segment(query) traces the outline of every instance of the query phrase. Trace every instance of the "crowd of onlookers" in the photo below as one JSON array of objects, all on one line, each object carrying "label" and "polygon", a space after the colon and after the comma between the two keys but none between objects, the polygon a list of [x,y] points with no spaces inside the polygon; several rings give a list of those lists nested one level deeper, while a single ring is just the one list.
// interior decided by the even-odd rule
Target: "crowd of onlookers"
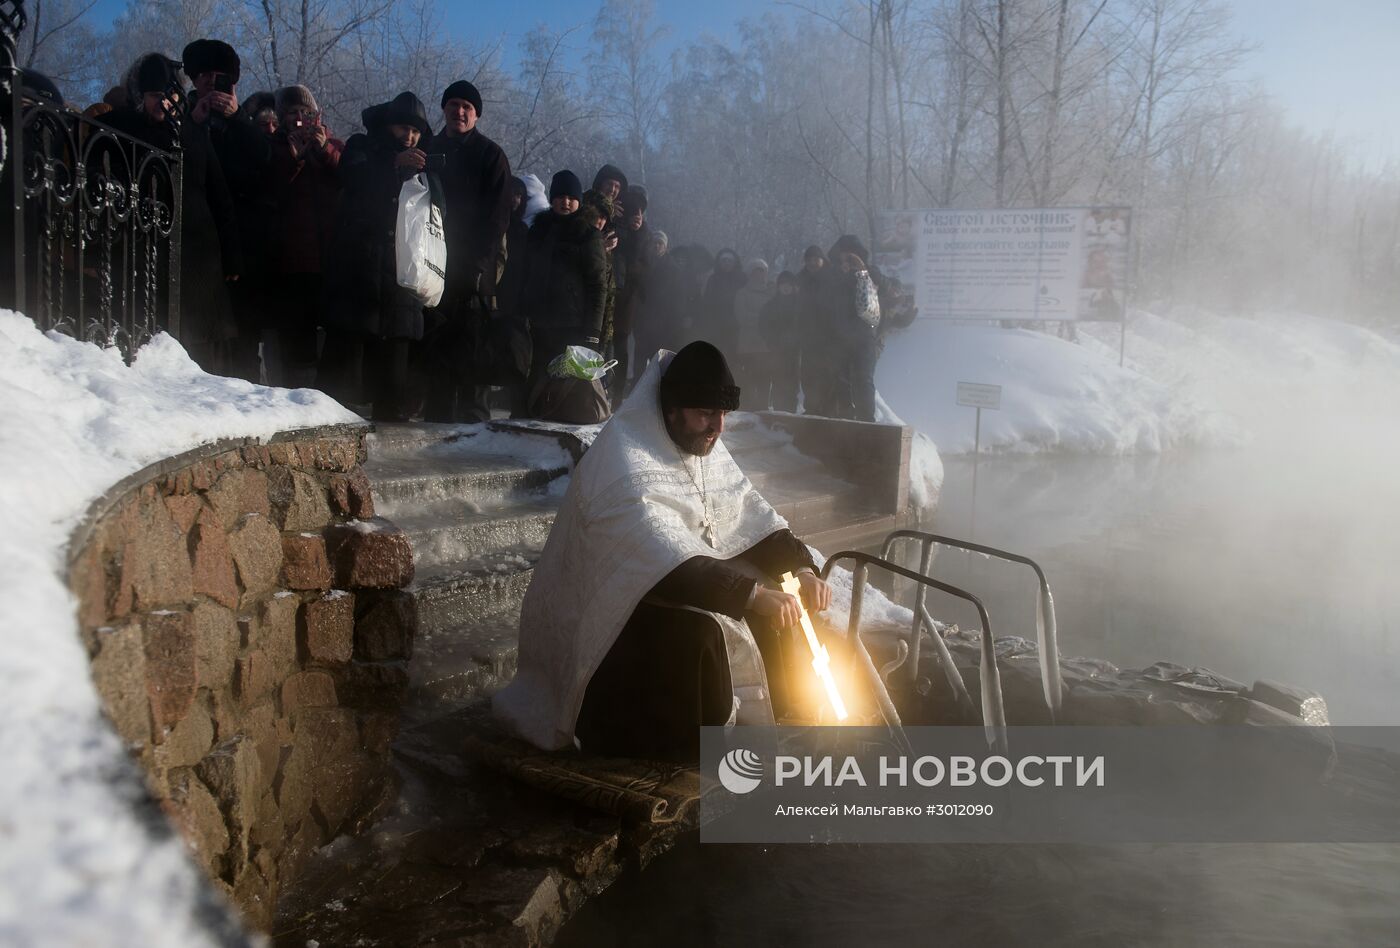
[{"label": "crowd of onlookers", "polygon": [[[301,84],[239,97],[240,58],[227,43],[203,38],[185,47],[181,63],[157,53],[145,54],[87,116],[157,147],[171,148],[178,133],[184,164],[180,253],[182,344],[205,370],[278,385],[316,387],[380,420],[474,421],[488,419],[494,406],[525,418],[542,412],[539,394],[550,362],[570,345],[585,346],[618,363],[602,382],[615,405],[655,351],[703,338],[716,344],[735,366],[745,409],[776,409],[875,420],[874,372],[884,331],[914,316],[896,283],[881,276],[858,238],[843,235],[827,251],[809,246],[798,270],[772,274],[764,261],[672,242],[647,222],[648,192],[611,163],[598,170],[588,186],[570,170],[556,172],[546,188],[532,176],[514,176],[504,151],[478,128],[484,105],[477,87],[462,79],[445,88],[433,112],[410,91],[362,111],[363,130],[342,141],[326,127],[314,92]],[[443,298],[430,308],[397,282],[395,229],[401,183],[424,171],[443,214],[447,258]]]}]

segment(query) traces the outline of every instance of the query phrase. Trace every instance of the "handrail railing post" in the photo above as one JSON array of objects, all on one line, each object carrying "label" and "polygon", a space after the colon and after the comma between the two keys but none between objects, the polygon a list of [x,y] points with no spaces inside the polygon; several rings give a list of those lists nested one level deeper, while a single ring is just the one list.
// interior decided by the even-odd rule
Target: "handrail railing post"
[{"label": "handrail railing post", "polygon": [[[957,704],[966,711],[973,712],[974,707],[964,679],[926,606],[928,585],[916,582],[909,651],[905,661],[908,668],[907,675],[911,688],[916,688],[918,679],[923,627],[927,628],[939,663]],[[932,544],[926,542],[921,544],[920,575],[929,577],[933,553]],[[881,559],[892,561],[891,553],[896,540],[902,538],[896,533],[887,537],[882,550]]]},{"label": "handrail railing post", "polygon": [[13,204],[12,258],[14,299],[9,304],[18,312],[26,309],[25,236],[22,128],[23,102],[22,81],[17,48],[18,36],[28,22],[21,2],[13,2],[14,11],[0,18],[0,93],[4,93],[6,101],[4,139],[4,154],[0,154],[0,173],[8,169],[11,180],[10,192],[3,198]]},{"label": "handrail railing post", "polygon": [[[847,550],[835,553],[828,557],[820,572],[820,577],[826,581],[834,565],[841,560],[851,560],[859,567],[874,565],[894,574],[934,588],[972,603],[977,609],[983,632],[982,693],[984,723],[990,745],[1002,751],[1006,749],[1005,717],[1001,704],[1000,676],[996,663],[989,618],[983,602],[971,593],[867,553]],[[907,751],[910,747],[894,704],[859,635],[859,608],[862,604],[857,597],[857,589],[863,598],[864,580],[857,584],[853,575],[851,620],[848,644],[854,651],[860,667],[871,683],[886,722],[895,738]]]},{"label": "handrail railing post", "polygon": [[1033,560],[1028,557],[976,543],[914,530],[899,530],[891,533],[885,540],[886,557],[896,541],[903,539],[916,539],[927,548],[936,543],[1029,566],[1035,573],[1040,586],[1036,610],[1037,640],[1044,697],[1053,721],[1058,716],[1063,698],[1063,685],[1059,662],[1057,630],[1052,593],[1043,569]]}]

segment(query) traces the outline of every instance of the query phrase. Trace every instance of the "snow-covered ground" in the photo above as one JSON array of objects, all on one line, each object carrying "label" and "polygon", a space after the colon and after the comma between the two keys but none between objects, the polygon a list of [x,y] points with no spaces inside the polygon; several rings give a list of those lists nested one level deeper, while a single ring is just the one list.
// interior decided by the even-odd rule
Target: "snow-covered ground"
[{"label": "snow-covered ground", "polygon": [[266,388],[202,373],[170,337],[157,337],[128,368],[117,355],[57,334],[44,336],[24,316],[0,310],[0,573],[0,768],[0,945],[198,945],[209,943],[197,917],[201,878],[176,841],[154,837],[129,798],[131,784],[113,777],[130,767],[124,749],[102,716],[76,626],[74,602],[62,580],[66,540],[92,501],[124,477],[149,464],[217,439],[271,435],[281,430],[358,421],[355,415],[321,393]]},{"label": "snow-covered ground", "polygon": [[1129,454],[1159,452],[1189,445],[1234,445],[1303,414],[1330,413],[1345,421],[1400,401],[1400,347],[1369,330],[1337,321],[1283,312],[1231,318],[1179,307],[1161,314],[1134,310],[1128,325],[1125,367],[1118,367],[1118,324],[1088,324],[1080,327],[1081,345],[1038,332],[923,320],[891,338],[880,362],[876,383],[892,411],[931,438],[943,454],[970,453],[974,442],[974,410],[956,405],[957,381],[1002,385],[1002,409],[982,411],[981,443],[983,451]]}]

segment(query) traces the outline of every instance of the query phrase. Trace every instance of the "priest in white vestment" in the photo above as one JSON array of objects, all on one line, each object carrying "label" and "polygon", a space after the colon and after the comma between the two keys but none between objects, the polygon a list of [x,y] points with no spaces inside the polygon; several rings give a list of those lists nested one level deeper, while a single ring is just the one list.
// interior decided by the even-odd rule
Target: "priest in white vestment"
[{"label": "priest in white vestment", "polygon": [[521,737],[546,750],[580,746],[587,752],[624,756],[694,756],[701,725],[772,723],[785,702],[781,632],[798,625],[799,601],[777,587],[783,572],[797,573],[806,607],[815,613],[830,605],[830,589],[815,573],[810,553],[747,479],[720,439],[726,414],[739,405],[739,391],[721,352],[707,342],[693,342],[678,353],[658,352],[623,406],[606,425],[575,470],[522,606],[517,676],[493,700],[493,710]]}]

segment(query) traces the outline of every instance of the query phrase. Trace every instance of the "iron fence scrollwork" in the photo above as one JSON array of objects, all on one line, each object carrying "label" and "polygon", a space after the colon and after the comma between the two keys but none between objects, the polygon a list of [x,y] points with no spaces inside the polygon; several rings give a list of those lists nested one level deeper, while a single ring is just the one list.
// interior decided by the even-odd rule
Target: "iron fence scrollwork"
[{"label": "iron fence scrollwork", "polygon": [[[19,63],[17,40],[27,22],[22,0],[0,0],[0,159],[0,210],[8,219],[0,223],[0,305],[26,313],[39,327],[119,349],[127,360],[157,331],[179,335],[182,158],[178,106],[165,118],[172,126],[172,149],[162,150],[69,108],[29,78]],[[171,101],[178,99],[179,89],[171,88]]]}]

